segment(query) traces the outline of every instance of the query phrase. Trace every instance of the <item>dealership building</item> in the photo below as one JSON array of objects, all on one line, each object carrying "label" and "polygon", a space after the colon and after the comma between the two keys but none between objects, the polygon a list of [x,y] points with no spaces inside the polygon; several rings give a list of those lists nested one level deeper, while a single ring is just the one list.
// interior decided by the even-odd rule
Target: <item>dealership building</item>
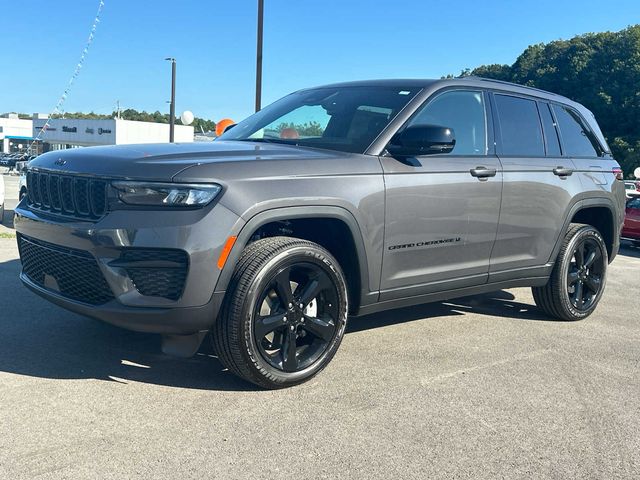
[{"label": "dealership building", "polygon": [[[169,143],[169,125],[160,123],[144,122],[119,119],[51,119],[47,120],[39,118],[33,120],[31,136],[41,139],[43,152],[71,148],[91,146],[150,143]],[[194,130],[193,126],[175,125],[174,137],[176,142],[194,142]]]},{"label": "dealership building", "polygon": [[21,119],[14,112],[9,114],[4,114],[0,116],[0,153],[14,153],[26,151],[33,141],[32,135],[33,127],[33,123],[32,119]]}]

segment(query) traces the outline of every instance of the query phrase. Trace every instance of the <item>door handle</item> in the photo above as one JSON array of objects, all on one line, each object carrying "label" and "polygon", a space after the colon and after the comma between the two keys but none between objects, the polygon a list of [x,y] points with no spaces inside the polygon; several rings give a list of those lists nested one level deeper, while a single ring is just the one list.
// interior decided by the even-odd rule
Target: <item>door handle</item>
[{"label": "door handle", "polygon": [[497,171],[495,168],[489,168],[482,166],[478,166],[478,167],[470,169],[470,173],[473,177],[480,178],[480,179],[485,178],[492,177],[496,175]]},{"label": "door handle", "polygon": [[554,174],[561,177],[564,177],[572,175],[573,171],[573,169],[560,166],[557,167],[552,170]]}]

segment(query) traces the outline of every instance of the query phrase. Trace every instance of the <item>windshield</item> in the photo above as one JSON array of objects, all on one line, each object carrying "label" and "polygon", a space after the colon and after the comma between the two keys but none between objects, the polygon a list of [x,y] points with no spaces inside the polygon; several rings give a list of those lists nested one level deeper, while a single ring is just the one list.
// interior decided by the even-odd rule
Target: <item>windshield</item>
[{"label": "windshield", "polygon": [[233,140],[281,143],[356,153],[364,153],[372,142],[399,112],[419,92],[419,88],[404,88],[380,86],[346,86],[311,89],[294,93],[279,100],[241,122],[221,136],[219,140]]}]

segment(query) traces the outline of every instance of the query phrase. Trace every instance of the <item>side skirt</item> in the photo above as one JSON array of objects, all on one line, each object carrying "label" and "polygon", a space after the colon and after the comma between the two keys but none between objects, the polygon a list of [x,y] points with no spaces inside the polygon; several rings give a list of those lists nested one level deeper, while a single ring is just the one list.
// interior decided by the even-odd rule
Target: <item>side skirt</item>
[{"label": "side skirt", "polygon": [[355,316],[362,316],[382,311],[451,299],[497,291],[503,289],[520,287],[539,286],[545,285],[548,282],[549,276],[534,277],[522,278],[457,289],[421,295],[407,297],[390,300],[369,305],[363,305]]}]

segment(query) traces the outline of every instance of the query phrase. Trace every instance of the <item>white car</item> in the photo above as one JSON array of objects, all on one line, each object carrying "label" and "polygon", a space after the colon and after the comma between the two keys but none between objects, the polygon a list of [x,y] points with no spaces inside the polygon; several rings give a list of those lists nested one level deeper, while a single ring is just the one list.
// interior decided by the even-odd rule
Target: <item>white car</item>
[{"label": "white car", "polygon": [[18,187],[19,195],[19,199],[20,201],[26,196],[27,192],[27,187],[26,174],[23,173],[20,177]]},{"label": "white car", "polygon": [[625,191],[627,198],[632,198],[640,196],[640,180],[635,180],[637,181],[625,181]]},{"label": "white car", "polygon": [[5,196],[5,192],[4,177],[0,175],[0,225],[3,221],[4,219]]}]

